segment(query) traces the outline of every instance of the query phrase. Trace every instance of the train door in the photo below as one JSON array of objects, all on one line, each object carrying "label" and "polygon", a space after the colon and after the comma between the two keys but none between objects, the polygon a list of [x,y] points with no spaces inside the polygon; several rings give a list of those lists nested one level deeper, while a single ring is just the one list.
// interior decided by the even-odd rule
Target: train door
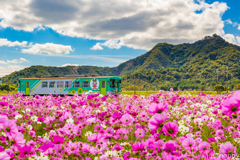
[{"label": "train door", "polygon": [[116,84],[116,93],[120,92],[119,91],[119,83],[117,79]]},{"label": "train door", "polygon": [[25,83],[25,95],[30,95],[30,82],[28,81],[26,82]]},{"label": "train door", "polygon": [[105,95],[107,94],[106,89],[106,80],[102,80],[101,82],[100,89],[100,94]]}]

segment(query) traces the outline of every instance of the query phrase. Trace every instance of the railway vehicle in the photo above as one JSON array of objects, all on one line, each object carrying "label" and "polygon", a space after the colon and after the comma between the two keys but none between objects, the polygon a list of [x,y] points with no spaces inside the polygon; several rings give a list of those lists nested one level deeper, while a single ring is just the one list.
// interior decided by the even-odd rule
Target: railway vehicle
[{"label": "railway vehicle", "polygon": [[93,76],[85,75],[79,75],[75,76],[50,76],[46,77],[24,78],[20,78],[18,81],[18,92],[23,94],[24,95],[46,95],[50,94],[55,95],[71,95],[87,93],[98,93],[104,95],[116,95],[121,94],[121,78],[117,76],[97,76],[91,75]]}]

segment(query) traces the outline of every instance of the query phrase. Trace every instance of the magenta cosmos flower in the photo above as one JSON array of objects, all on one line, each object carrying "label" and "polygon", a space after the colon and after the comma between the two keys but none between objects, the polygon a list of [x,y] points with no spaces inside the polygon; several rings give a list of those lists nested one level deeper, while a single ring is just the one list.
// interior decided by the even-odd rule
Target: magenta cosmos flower
[{"label": "magenta cosmos flower", "polygon": [[153,130],[157,130],[159,128],[163,126],[163,122],[165,122],[168,118],[165,112],[164,112],[160,114],[155,114],[149,121],[148,128],[149,126],[149,129]]},{"label": "magenta cosmos flower", "polygon": [[166,103],[162,104],[164,103],[157,103],[159,104],[155,103],[151,103],[149,107],[149,112],[154,114],[157,113],[161,113],[165,111],[166,110],[168,110],[168,104]]},{"label": "magenta cosmos flower", "polygon": [[52,139],[52,143],[57,144],[62,144],[64,140],[64,137],[54,136]]},{"label": "magenta cosmos flower", "polygon": [[135,151],[140,151],[144,150],[144,145],[142,143],[138,142],[132,145],[132,150]]},{"label": "magenta cosmos flower", "polygon": [[222,111],[224,114],[229,115],[236,114],[240,109],[240,101],[239,101],[233,97],[232,97],[228,99],[223,102]]},{"label": "magenta cosmos flower", "polygon": [[19,157],[24,158],[30,157],[31,147],[32,146],[28,146],[26,145],[20,148],[19,149],[20,154]]},{"label": "magenta cosmos flower", "polygon": [[175,136],[177,134],[178,130],[178,125],[176,123],[172,122],[168,122],[165,124],[164,125],[162,129],[165,135],[168,136]]},{"label": "magenta cosmos flower", "polygon": [[232,156],[232,155],[236,155],[237,154],[236,149],[236,145],[235,147],[229,142],[226,143],[221,145],[220,148],[219,153],[222,154],[226,154]]}]

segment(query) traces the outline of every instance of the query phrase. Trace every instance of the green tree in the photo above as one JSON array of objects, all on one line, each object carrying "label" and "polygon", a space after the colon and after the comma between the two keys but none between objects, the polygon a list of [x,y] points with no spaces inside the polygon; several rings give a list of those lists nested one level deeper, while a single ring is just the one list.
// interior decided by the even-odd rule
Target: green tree
[{"label": "green tree", "polygon": [[225,91],[225,87],[222,85],[215,85],[214,88],[214,92],[215,90],[216,92],[218,87],[218,91],[222,92],[223,91]]}]

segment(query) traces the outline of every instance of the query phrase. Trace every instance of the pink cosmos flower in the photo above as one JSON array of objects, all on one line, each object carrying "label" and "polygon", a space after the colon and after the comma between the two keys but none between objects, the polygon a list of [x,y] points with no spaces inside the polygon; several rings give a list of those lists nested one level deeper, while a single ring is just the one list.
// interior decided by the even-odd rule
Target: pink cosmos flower
[{"label": "pink cosmos flower", "polygon": [[164,133],[166,136],[171,136],[169,135],[174,136],[177,134],[178,130],[178,125],[176,123],[172,122],[168,122],[165,124],[164,125],[162,129]]},{"label": "pink cosmos flower", "polygon": [[3,129],[3,125],[8,119],[9,118],[5,115],[0,115],[0,130]]},{"label": "pink cosmos flower", "polygon": [[100,133],[93,133],[92,136],[87,136],[87,139],[90,141],[97,141],[102,137]]},{"label": "pink cosmos flower", "polygon": [[149,112],[154,114],[157,113],[161,113],[167,110],[168,110],[168,103],[163,103],[165,104],[161,103],[156,104],[158,103],[151,103],[149,107]]},{"label": "pink cosmos flower", "polygon": [[120,144],[116,144],[113,146],[113,150],[115,150],[119,151],[124,149],[123,146],[119,145]]},{"label": "pink cosmos flower", "polygon": [[9,137],[15,135],[18,131],[16,124],[14,120],[7,120],[3,125],[3,129],[5,132],[7,137],[8,136]]},{"label": "pink cosmos flower", "polygon": [[132,123],[134,119],[132,116],[128,114],[124,114],[121,118],[120,121],[121,119],[122,124],[126,125],[130,125]]},{"label": "pink cosmos flower", "polygon": [[168,118],[165,112],[164,112],[160,114],[155,114],[149,121],[148,128],[152,130],[156,130],[161,127],[163,126],[163,122],[165,122]]},{"label": "pink cosmos flower", "polygon": [[235,147],[229,142],[226,143],[221,145],[220,148],[219,152],[220,154],[224,154],[232,156],[237,154],[236,149],[236,145]]},{"label": "pink cosmos flower", "polygon": [[186,138],[185,140],[183,140],[182,144],[185,148],[186,149],[189,151],[194,152],[192,151],[196,151],[196,149],[197,145],[195,140],[191,137]]},{"label": "pink cosmos flower", "polygon": [[125,152],[122,156],[124,160],[126,160],[130,159],[131,155],[129,151]]},{"label": "pink cosmos flower", "polygon": [[216,136],[219,137],[223,137],[224,135],[224,134],[223,130],[217,130],[216,132]]},{"label": "pink cosmos flower", "polygon": [[240,102],[240,90],[239,90],[235,92],[232,97],[235,99]]},{"label": "pink cosmos flower", "polygon": [[135,134],[137,138],[141,138],[145,136],[145,131],[142,129],[137,129],[135,132]]},{"label": "pink cosmos flower", "polygon": [[175,145],[173,144],[174,143],[168,142],[165,144],[164,151],[168,153],[174,154],[174,152],[176,149]]},{"label": "pink cosmos flower", "polygon": [[19,132],[14,135],[10,137],[10,139],[12,142],[12,146],[17,148],[22,147],[23,147],[26,140],[24,139],[24,135],[21,133]]},{"label": "pink cosmos flower", "polygon": [[229,115],[236,114],[240,109],[240,101],[237,100],[233,97],[232,97],[228,99],[223,102],[222,111],[224,114]]},{"label": "pink cosmos flower", "polygon": [[95,125],[94,127],[94,131],[98,131],[98,132],[104,128],[100,125]]},{"label": "pink cosmos flower", "polygon": [[0,152],[0,159],[3,160],[10,160],[11,157],[5,152]]},{"label": "pink cosmos flower", "polygon": [[200,152],[200,153],[207,152],[209,150],[210,150],[211,145],[208,143],[208,142],[204,141],[200,143],[198,147]]}]

